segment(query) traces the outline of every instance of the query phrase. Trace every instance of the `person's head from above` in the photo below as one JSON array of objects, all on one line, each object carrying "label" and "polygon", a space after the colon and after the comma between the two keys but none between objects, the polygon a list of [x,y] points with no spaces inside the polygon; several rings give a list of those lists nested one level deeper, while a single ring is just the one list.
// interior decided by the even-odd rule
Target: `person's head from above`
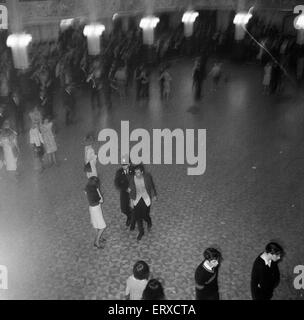
[{"label": "person's head from above", "polygon": [[213,248],[207,248],[204,252],[204,257],[205,261],[209,266],[209,267],[213,269],[213,268],[217,267],[220,263],[222,259],[222,255],[221,254],[217,249]]},{"label": "person's head from above", "polygon": [[32,111],[35,112],[39,112],[39,108],[38,104],[35,104],[35,105]]},{"label": "person's head from above", "polygon": [[126,170],[129,168],[130,164],[130,160],[129,155],[127,155],[127,154],[123,156],[121,160],[121,164],[123,169]]},{"label": "person's head from above", "polygon": [[93,176],[89,178],[88,181],[87,186],[91,188],[98,188],[100,183],[100,181],[98,177],[94,176]]},{"label": "person's head from above", "polygon": [[143,164],[139,164],[135,166],[134,169],[135,176],[138,178],[141,178],[143,175],[145,171],[144,168]]},{"label": "person's head from above", "polygon": [[48,125],[46,124],[50,124],[48,123],[51,122],[50,116],[45,116],[43,120],[43,124]]},{"label": "person's head from above", "polygon": [[135,279],[140,280],[148,280],[150,274],[150,270],[148,264],[144,261],[137,261],[134,265],[133,270],[133,274]]},{"label": "person's head from above", "polygon": [[284,254],[284,250],[283,249],[278,243],[274,242],[271,242],[267,244],[265,248],[265,252],[269,260],[274,261],[272,262],[276,262],[278,261],[282,258]]},{"label": "person's head from above", "polygon": [[142,299],[145,300],[165,300],[165,296],[163,286],[159,280],[157,279],[151,279],[147,284],[147,285],[143,293]]},{"label": "person's head from above", "polygon": [[94,135],[92,133],[88,133],[85,138],[84,141],[84,142],[86,146],[90,146],[94,144],[95,138],[94,140]]}]

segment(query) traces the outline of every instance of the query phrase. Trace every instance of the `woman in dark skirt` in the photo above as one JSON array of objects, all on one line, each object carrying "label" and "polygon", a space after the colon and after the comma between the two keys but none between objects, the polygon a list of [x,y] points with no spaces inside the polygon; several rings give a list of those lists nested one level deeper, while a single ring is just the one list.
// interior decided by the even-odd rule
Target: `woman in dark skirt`
[{"label": "woman in dark skirt", "polygon": [[104,220],[101,205],[103,202],[103,197],[100,191],[100,183],[99,178],[94,176],[89,179],[84,192],[88,195],[87,196],[89,204],[89,210],[92,224],[94,229],[96,230],[96,234],[94,243],[94,247],[99,249],[103,249],[104,247],[102,243],[106,241],[102,236],[103,233],[106,227],[106,224]]},{"label": "woman in dark skirt", "polygon": [[196,300],[219,300],[218,277],[218,270],[221,259],[222,259],[221,254],[219,251],[213,248],[207,248],[204,253],[204,261],[198,266],[196,270],[195,275]]}]

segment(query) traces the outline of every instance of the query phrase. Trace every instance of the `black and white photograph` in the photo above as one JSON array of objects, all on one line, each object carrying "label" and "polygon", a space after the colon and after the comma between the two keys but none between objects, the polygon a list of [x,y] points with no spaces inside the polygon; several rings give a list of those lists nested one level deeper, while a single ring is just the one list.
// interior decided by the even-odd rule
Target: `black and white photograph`
[{"label": "black and white photograph", "polygon": [[[175,314],[179,318],[199,314],[200,300],[209,301],[237,301],[304,300],[304,0],[1,0],[0,5],[0,300],[113,301],[104,311],[105,319],[118,319],[119,315],[142,319],[150,313],[157,319]],[[144,299],[156,304],[148,310],[142,307]]]}]

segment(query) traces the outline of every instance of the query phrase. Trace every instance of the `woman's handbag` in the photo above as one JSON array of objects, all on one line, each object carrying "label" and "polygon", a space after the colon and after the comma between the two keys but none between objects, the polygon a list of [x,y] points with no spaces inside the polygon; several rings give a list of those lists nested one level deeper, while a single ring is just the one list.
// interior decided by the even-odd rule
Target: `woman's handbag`
[{"label": "woman's handbag", "polygon": [[90,162],[89,162],[85,164],[84,167],[84,172],[89,173],[93,172],[92,171],[92,168]]}]

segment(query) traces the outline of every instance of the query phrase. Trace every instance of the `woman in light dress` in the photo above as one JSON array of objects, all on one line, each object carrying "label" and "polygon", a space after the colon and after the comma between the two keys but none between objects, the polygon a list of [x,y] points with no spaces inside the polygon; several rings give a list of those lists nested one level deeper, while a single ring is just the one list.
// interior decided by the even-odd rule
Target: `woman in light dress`
[{"label": "woman in light dress", "polygon": [[271,77],[272,73],[272,69],[273,67],[271,62],[268,62],[264,68],[264,74],[263,83],[264,89],[263,93],[265,94],[269,94],[270,90]]},{"label": "woman in light dress", "polygon": [[96,165],[97,161],[97,156],[93,147],[94,142],[94,138],[92,134],[90,134],[86,136],[85,141],[85,164],[86,166],[89,164],[90,169],[85,171],[88,179],[95,176],[96,177],[98,176],[97,173]]},{"label": "woman in light dress", "polygon": [[19,151],[17,143],[17,133],[13,130],[10,128],[10,124],[8,120],[6,120],[3,125],[3,129],[1,130],[0,137],[0,145],[3,149],[3,164],[5,165],[7,172],[8,172],[12,173],[16,178],[17,174],[17,165],[18,155]]},{"label": "woman in light dress", "polygon": [[53,122],[47,117],[46,117],[43,122],[41,126],[41,130],[42,138],[44,142],[45,151],[46,155],[46,160],[48,164],[50,166],[54,164],[57,165],[56,154],[57,149],[57,145],[55,140],[55,136],[53,132]]},{"label": "woman in light dress", "polygon": [[85,188],[85,192],[89,203],[89,209],[91,221],[92,225],[96,232],[94,243],[94,247],[100,249],[104,249],[104,242],[107,240],[101,236],[106,228],[106,224],[104,220],[101,206],[104,200],[100,190],[100,181],[97,177],[93,176],[93,177],[89,178],[88,182]]},{"label": "woman in light dress", "polygon": [[33,123],[29,133],[30,139],[30,144],[32,145],[34,162],[34,169],[41,173],[43,170],[43,163],[42,161],[44,153],[44,141],[41,134],[38,123]]},{"label": "woman in light dress", "polygon": [[168,70],[169,69],[165,69],[162,73],[159,79],[160,82],[163,81],[163,96],[167,101],[169,98],[171,90],[171,86],[172,78]]}]

